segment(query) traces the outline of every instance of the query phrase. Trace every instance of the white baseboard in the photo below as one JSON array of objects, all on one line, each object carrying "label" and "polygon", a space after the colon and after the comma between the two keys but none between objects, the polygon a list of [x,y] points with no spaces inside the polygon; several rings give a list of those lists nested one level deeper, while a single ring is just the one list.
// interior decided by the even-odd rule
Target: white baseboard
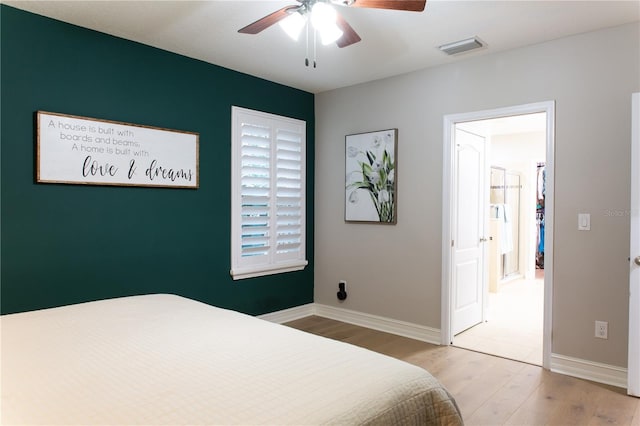
[{"label": "white baseboard", "polygon": [[441,344],[440,330],[425,326],[407,322],[374,315],[320,304],[315,304],[316,311],[315,315],[337,320],[348,323],[373,329],[422,341],[438,345]]},{"label": "white baseboard", "polygon": [[[283,323],[313,315],[319,316],[406,337],[438,345],[442,344],[440,330],[433,328],[379,316],[331,306],[313,303],[295,307],[258,316],[259,318],[276,323]],[[619,367],[551,353],[550,371],[558,373],[623,388],[627,388],[627,369]]]},{"label": "white baseboard", "polygon": [[595,362],[552,353],[550,371],[605,384],[627,389],[627,369],[619,367]]},{"label": "white baseboard", "polygon": [[258,316],[259,318],[278,323],[282,323],[312,315],[315,315],[381,331],[414,339],[438,345],[441,343],[440,330],[420,325],[365,313],[314,303],[304,305]]},{"label": "white baseboard", "polygon": [[314,303],[310,303],[303,305],[278,311],[257,316],[259,318],[272,322],[281,324],[298,319],[313,315],[315,311],[314,307]]}]

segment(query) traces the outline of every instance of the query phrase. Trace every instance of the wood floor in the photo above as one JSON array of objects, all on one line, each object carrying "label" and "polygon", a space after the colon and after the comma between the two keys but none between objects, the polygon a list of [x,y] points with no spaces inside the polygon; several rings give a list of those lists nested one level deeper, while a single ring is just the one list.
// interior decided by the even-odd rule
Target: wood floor
[{"label": "wood floor", "polygon": [[346,342],[388,355],[425,368],[445,385],[454,396],[461,410],[466,425],[629,425],[640,426],[640,398],[626,396],[625,390],[549,372],[540,367],[449,346],[439,346],[320,317],[312,316],[290,322],[286,325],[318,335]]}]

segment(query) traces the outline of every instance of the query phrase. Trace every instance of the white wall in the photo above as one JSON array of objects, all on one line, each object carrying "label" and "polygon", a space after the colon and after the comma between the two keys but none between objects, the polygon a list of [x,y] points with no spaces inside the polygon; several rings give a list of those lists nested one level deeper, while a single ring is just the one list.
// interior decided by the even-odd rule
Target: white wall
[{"label": "white wall", "polygon": [[[630,93],[640,90],[640,26],[636,23],[501,53],[480,56],[443,66],[316,95],[315,214],[315,301],[440,329],[442,171],[443,115],[552,100],[556,101],[555,239],[552,352],[618,366],[627,365],[628,307],[628,268],[629,226],[627,218],[607,215],[606,211],[629,209]],[[398,128],[398,225],[345,224],[344,219],[344,135],[388,128]],[[609,321],[609,340],[598,340],[593,338],[594,319]],[[577,232],[577,213],[592,213],[592,232]],[[346,279],[349,298],[342,304],[335,298],[339,279]]]}]

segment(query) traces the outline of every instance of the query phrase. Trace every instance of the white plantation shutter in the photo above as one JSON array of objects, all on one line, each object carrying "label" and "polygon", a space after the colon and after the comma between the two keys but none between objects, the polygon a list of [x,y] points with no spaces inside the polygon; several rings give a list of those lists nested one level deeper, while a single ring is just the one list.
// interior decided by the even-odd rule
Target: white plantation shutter
[{"label": "white plantation shutter", "polygon": [[242,123],[240,141],[241,145],[240,184],[241,207],[240,212],[241,242],[241,257],[262,256],[268,256],[270,245],[270,236],[269,232],[271,211],[271,173],[270,169],[271,155],[270,128],[262,127]]},{"label": "white plantation shutter", "polygon": [[276,256],[282,259],[297,258],[302,248],[302,224],[304,208],[303,204],[302,169],[302,143],[303,135],[287,130],[278,130],[276,141],[276,250]]},{"label": "white plantation shutter", "polygon": [[303,121],[245,109],[233,106],[232,111],[232,258],[231,273],[234,279],[244,278],[303,269],[307,262],[305,258],[305,168],[306,123]]}]

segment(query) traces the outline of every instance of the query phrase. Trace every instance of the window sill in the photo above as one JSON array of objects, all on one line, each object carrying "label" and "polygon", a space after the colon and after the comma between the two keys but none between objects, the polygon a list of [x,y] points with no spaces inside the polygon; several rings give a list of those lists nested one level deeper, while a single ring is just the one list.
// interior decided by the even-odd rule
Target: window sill
[{"label": "window sill", "polygon": [[234,280],[270,275],[303,270],[309,262],[304,260],[302,261],[289,262],[276,265],[271,265],[263,267],[235,268],[229,272]]}]

